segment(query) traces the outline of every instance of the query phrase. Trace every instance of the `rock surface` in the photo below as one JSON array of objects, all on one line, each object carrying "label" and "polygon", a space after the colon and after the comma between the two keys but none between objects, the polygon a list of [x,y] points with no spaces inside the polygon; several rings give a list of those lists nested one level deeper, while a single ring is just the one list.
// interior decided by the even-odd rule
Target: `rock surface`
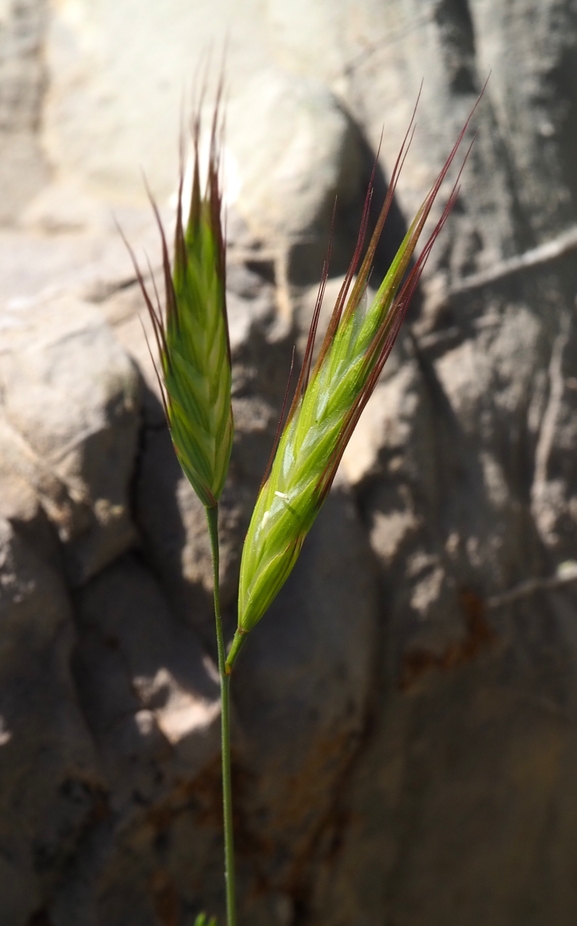
[{"label": "rock surface", "polygon": [[39,136],[38,127],[42,115],[46,80],[47,76],[43,53],[43,43],[49,15],[48,3],[44,0],[5,0],[0,7],[0,183],[2,190],[0,209],[0,224],[15,222],[28,203],[48,182],[50,173]]},{"label": "rock surface", "polygon": [[221,508],[223,600],[227,633],[232,633],[241,544],[282,406],[293,343],[303,349],[336,193],[339,197],[322,330],[339,287],[362,211],[364,187],[378,150],[372,220],[424,77],[417,129],[371,284],[375,285],[491,71],[475,120],[476,138],[452,217],[432,257],[420,296],[344,457],[340,476],[284,590],[245,648],[234,679],[234,760],[241,922],[255,926],[544,926],[573,926],[576,920],[577,746],[577,522],[576,133],[577,13],[573,2],[338,0],[147,4],[126,0],[0,1],[0,656],[0,920],[8,926],[191,926],[199,909],[214,911],[224,923],[218,744],[219,706],[211,612],[211,567],[202,509],[175,462],[139,315],[142,303],[114,216],[138,251],[157,261],[157,239],[138,169],[142,167],[170,225],[180,99],[213,44],[216,62],[227,32],[229,230],[228,290],[236,431],[231,471]]},{"label": "rock surface", "polygon": [[83,583],[133,544],[135,536],[130,516],[128,493],[137,441],[139,381],[136,370],[119,346],[95,309],[76,300],[65,299],[38,304],[33,310],[5,313],[6,326],[2,338],[2,413],[4,429],[14,431],[14,452],[21,451],[19,469],[35,485],[62,544],[69,580],[74,586]]}]

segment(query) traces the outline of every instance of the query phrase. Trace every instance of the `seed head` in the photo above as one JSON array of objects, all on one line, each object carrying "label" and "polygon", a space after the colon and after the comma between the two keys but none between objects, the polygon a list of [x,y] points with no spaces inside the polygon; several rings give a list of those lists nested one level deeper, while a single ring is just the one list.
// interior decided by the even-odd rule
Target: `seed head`
[{"label": "seed head", "polygon": [[152,203],[161,236],[166,308],[163,315],[155,286],[151,296],[133,256],[135,267],[151,319],[160,359],[160,368],[157,372],[166,416],[176,454],[184,472],[205,507],[214,507],[219,500],[229,466],[233,435],[233,421],[231,403],[231,364],[226,307],[225,276],[225,247],[222,226],[222,198],[220,186],[220,137],[222,129],[217,101],[212,123],[206,185],[201,187],[199,163],[200,116],[193,120],[193,141],[194,155],[190,212],[184,228],[182,203],[184,171],[182,167],[178,197],[173,267],[170,262],[165,234],[156,205]]},{"label": "seed head", "polygon": [[296,391],[272,461],[261,487],[244,544],[240,572],[238,626],[226,665],[230,671],[246,635],[264,615],[293,569],[305,539],[332,484],[347,443],[376,384],[392,348],[434,242],[445,223],[458,194],[458,178],[440,218],[412,267],[411,261],[428,216],[469,124],[468,120],[444,166],[417,213],[371,305],[365,309],[365,295],[373,264],[376,248],[393,199],[396,186],[413,134],[414,115],[391,176],[388,193],[362,263],[361,259],[372,192],[372,181],[368,192],[355,254],[341,289],[317,361],[312,365],[313,350],[327,272],[326,264]]}]

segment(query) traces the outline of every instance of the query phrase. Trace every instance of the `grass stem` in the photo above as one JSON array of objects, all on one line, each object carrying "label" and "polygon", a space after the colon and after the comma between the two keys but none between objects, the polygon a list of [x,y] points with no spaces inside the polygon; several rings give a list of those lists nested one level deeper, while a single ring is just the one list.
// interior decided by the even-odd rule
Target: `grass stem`
[{"label": "grass stem", "polygon": [[211,546],[214,576],[214,605],[221,698],[221,738],[222,760],[223,815],[224,823],[226,903],[227,911],[227,926],[236,926],[236,898],[232,800],[230,734],[230,675],[225,672],[226,657],[220,605],[218,519],[218,506],[206,508],[207,520]]}]

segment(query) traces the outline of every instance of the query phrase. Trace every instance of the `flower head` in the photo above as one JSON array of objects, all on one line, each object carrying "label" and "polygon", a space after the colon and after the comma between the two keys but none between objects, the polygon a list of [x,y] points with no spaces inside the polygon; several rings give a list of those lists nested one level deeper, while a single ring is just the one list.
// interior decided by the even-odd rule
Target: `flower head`
[{"label": "flower head", "polygon": [[152,204],[161,234],[166,308],[163,316],[155,287],[152,296],[148,291],[135,260],[135,267],[151,319],[160,359],[160,369],[157,373],[166,416],[176,454],[184,472],[205,507],[214,507],[219,500],[229,466],[233,435],[233,421],[231,403],[231,365],[225,293],[225,247],[222,226],[222,198],[219,179],[220,153],[219,138],[221,128],[217,101],[212,124],[206,185],[201,185],[199,164],[200,118],[195,118],[193,125],[194,156],[190,210],[185,228],[183,220],[183,169],[179,186],[173,267],[171,267],[166,239],[157,207]]},{"label": "flower head", "polygon": [[313,366],[313,351],[327,270],[326,265],[295,393],[271,463],[260,490],[244,544],[240,573],[238,627],[227,662],[229,672],[245,637],[267,610],[292,571],[306,537],[331,486],[346,445],[374,389],[397,336],[428,257],[458,195],[456,183],[441,215],[418,257],[411,263],[419,240],[441,186],[461,144],[469,119],[463,129],[445,164],[414,219],[371,305],[366,308],[365,295],[378,243],[413,134],[413,119],[391,176],[387,195],[365,256],[361,262],[372,189],[368,192],[355,254],[339,294],[317,359]]}]

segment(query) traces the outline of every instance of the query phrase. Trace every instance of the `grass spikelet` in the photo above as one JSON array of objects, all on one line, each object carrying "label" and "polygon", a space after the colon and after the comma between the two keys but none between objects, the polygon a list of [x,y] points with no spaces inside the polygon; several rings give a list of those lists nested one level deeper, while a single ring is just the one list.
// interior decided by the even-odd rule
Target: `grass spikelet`
[{"label": "grass spikelet", "polygon": [[194,926],[217,926],[216,920],[214,917],[208,918],[206,914],[202,913],[196,917],[194,922]]},{"label": "grass spikelet", "polygon": [[348,440],[377,382],[394,343],[428,257],[458,195],[458,177],[441,216],[413,265],[414,252],[441,186],[461,144],[471,117],[471,113],[442,169],[414,219],[370,307],[366,308],[364,298],[377,247],[414,130],[414,114],[392,173],[387,195],[365,256],[361,262],[372,191],[369,187],[355,253],[333,310],[331,320],[314,368],[312,358],[324,284],[319,294],[295,394],[270,467],[260,491],[245,540],[240,571],[238,626],[226,664],[229,673],[248,632],[259,622],[292,571],[306,537],[331,486]]},{"label": "grass spikelet", "polygon": [[229,464],[233,437],[233,421],[231,403],[231,365],[226,306],[225,247],[222,226],[222,197],[220,187],[220,144],[221,124],[217,99],[212,124],[206,185],[201,185],[199,159],[201,125],[199,115],[194,119],[192,128],[194,155],[190,209],[185,228],[183,220],[183,166],[181,170],[178,196],[173,267],[171,266],[166,238],[156,203],[151,200],[161,237],[163,270],[165,287],[165,313],[161,308],[156,288],[149,294],[133,255],[136,270],[151,320],[162,368],[157,371],[165,412],[177,457],[185,474],[205,507],[215,508],[223,488]]}]

